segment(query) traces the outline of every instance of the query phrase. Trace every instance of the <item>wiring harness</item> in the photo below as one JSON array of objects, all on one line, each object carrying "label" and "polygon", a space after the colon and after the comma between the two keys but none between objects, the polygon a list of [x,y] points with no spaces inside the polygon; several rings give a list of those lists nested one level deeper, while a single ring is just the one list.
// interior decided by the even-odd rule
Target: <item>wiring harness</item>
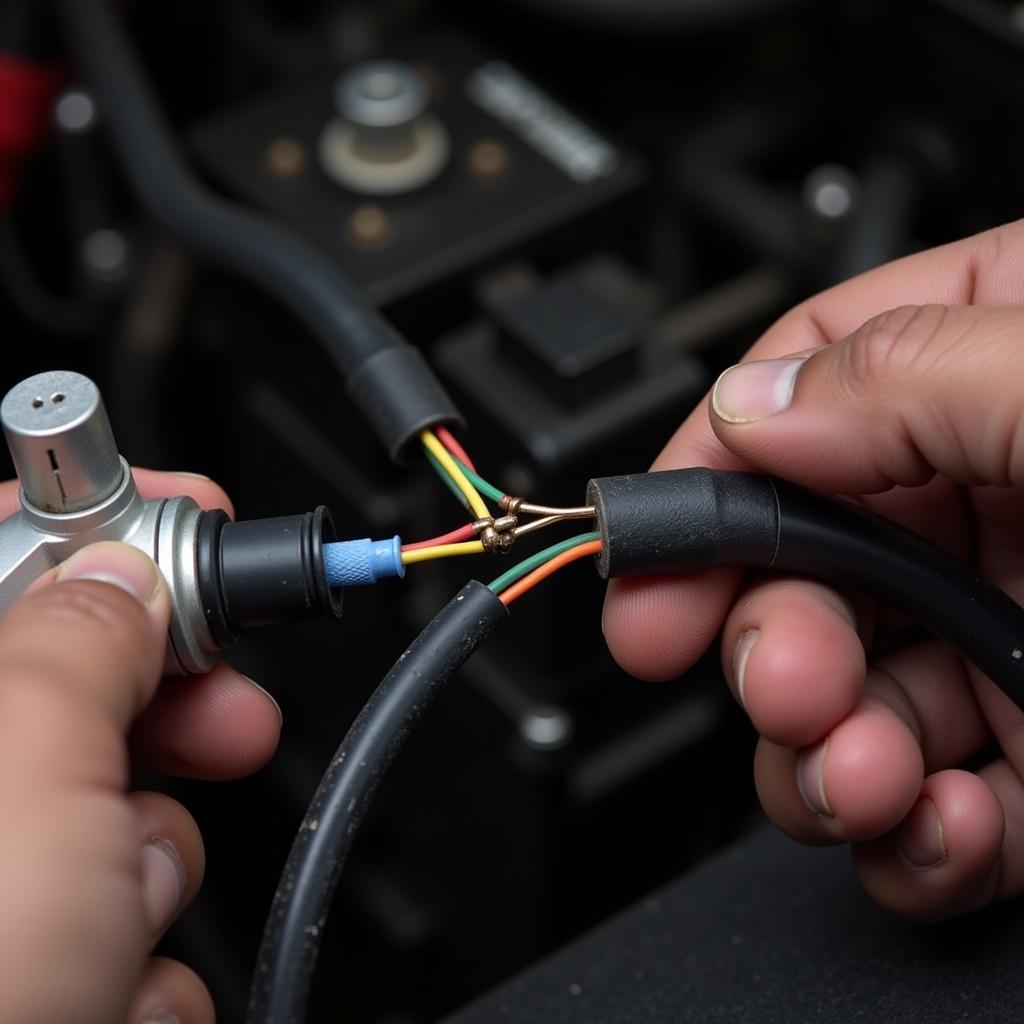
[{"label": "wiring harness", "polygon": [[[1024,611],[1000,590],[916,535],[862,508],[755,474],[694,469],[597,479],[589,483],[586,506],[564,510],[535,505],[501,493],[478,474],[469,456],[444,428],[421,435],[428,457],[476,520],[443,536],[401,547],[393,538],[391,558],[403,566],[428,559],[501,550],[527,531],[578,518],[595,517],[599,529],[550,546],[496,578],[488,587],[470,582],[403,655],[355,723],[327,771],[296,840],[270,912],[251,995],[249,1024],[301,1024],[332,891],[371,794],[402,740],[437,689],[503,619],[508,605],[562,566],[593,553],[601,577],[649,575],[733,566],[801,573],[860,590],[905,613],[949,641],[1024,708]],[[481,494],[497,504],[503,516],[492,515]],[[521,526],[517,517],[524,513],[541,517]],[[488,530],[500,539],[484,541]]]},{"label": "wiring harness", "polygon": [[[324,544],[324,556],[328,582],[335,588],[374,583],[385,577],[403,577],[407,565],[466,555],[508,553],[519,538],[545,528],[581,519],[592,519],[596,513],[593,505],[563,508],[530,503],[519,497],[505,494],[479,475],[471,458],[446,427],[422,431],[420,437],[427,460],[474,520],[438,537],[406,544],[398,536],[378,541],[364,539]],[[488,587],[508,605],[565,564],[601,550],[600,533],[588,531],[546,548],[499,576]],[[485,497],[498,506],[497,513],[488,507]],[[524,516],[537,517],[523,522]]]}]

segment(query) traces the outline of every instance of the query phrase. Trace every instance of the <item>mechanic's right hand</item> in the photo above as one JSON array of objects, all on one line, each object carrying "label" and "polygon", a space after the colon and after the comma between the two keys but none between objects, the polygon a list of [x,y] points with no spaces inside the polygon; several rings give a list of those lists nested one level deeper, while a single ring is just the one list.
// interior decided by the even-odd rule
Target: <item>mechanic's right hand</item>
[{"label": "mechanic's right hand", "polygon": [[[1024,892],[1024,714],[994,684],[936,639],[912,644],[869,664],[863,644],[894,623],[820,584],[798,579],[745,579],[736,570],[610,583],[603,621],[608,644],[623,668],[644,679],[665,679],[686,669],[723,629],[722,658],[728,683],[761,734],[755,764],[757,790],[768,815],[787,833],[806,844],[852,842],[856,868],[865,887],[880,903],[910,916],[934,919]],[[824,492],[853,496],[975,564],[1019,603],[1024,592],[1024,307],[1024,221],[884,266],[808,300],[774,325],[739,364],[723,373],[709,399],[685,422],[653,465],[656,470],[693,466],[759,469]],[[976,774],[957,767],[997,743],[1000,748]]]}]

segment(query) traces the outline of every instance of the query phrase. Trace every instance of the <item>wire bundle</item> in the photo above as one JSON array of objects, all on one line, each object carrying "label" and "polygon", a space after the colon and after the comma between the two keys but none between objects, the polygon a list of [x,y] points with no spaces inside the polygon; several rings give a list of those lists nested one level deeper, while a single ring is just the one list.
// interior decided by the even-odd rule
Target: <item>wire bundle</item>
[{"label": "wire bundle", "polygon": [[[477,535],[494,521],[484,495],[509,513],[521,511],[541,516],[532,522],[513,528],[514,537],[571,519],[593,517],[591,508],[557,508],[529,504],[508,496],[479,475],[471,458],[453,435],[444,426],[432,430],[424,430],[420,435],[426,457],[449,489],[476,520],[441,536],[402,546],[402,562],[406,565],[443,558],[482,553],[487,549]],[[599,552],[601,548],[600,534],[590,531],[551,546],[523,561],[493,581],[488,587],[507,606],[563,566],[583,557]]]}]

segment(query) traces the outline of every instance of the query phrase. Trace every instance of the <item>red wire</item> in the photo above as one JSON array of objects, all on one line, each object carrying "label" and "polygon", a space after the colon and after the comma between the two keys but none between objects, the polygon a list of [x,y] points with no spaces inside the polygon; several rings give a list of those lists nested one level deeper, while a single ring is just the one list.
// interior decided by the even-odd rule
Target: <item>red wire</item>
[{"label": "red wire", "polygon": [[459,460],[475,473],[476,467],[462,446],[446,427],[442,426],[437,426],[434,431],[438,438],[444,446],[455,458]]},{"label": "red wire", "polygon": [[476,536],[476,532],[472,524],[468,524],[441,536],[427,540],[402,545],[401,551],[409,551],[434,546],[471,540]]}]

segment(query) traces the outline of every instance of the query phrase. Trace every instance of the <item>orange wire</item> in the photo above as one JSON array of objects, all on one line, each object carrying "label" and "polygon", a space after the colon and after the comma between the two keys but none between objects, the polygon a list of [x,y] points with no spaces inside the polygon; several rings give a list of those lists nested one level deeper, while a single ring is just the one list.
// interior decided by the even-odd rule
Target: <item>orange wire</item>
[{"label": "orange wire", "polygon": [[594,540],[574,547],[558,555],[509,587],[499,595],[500,601],[507,606],[543,580],[565,565],[586,556],[598,553],[602,548],[601,540]]},{"label": "orange wire", "polygon": [[455,458],[459,460],[472,471],[476,473],[476,467],[464,449],[458,441],[446,427],[437,425],[434,429],[434,433],[444,446]]}]

